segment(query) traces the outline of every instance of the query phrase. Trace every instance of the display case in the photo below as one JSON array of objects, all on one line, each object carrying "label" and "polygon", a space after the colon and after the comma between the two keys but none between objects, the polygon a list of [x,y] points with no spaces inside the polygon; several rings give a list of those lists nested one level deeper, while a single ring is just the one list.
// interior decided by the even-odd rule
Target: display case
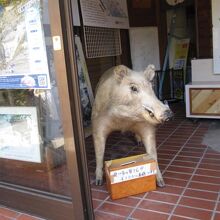
[{"label": "display case", "polygon": [[188,84],[185,86],[186,98],[186,117],[199,118],[220,118],[220,81],[212,82],[202,82],[196,81],[198,82],[193,82]]}]

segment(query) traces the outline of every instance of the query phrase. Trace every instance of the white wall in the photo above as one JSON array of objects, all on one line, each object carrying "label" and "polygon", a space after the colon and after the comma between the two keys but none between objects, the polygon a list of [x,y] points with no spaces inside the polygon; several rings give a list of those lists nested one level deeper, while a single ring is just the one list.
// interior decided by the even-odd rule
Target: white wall
[{"label": "white wall", "polygon": [[205,82],[203,81],[212,82],[220,81],[220,75],[214,74],[213,65],[213,59],[196,59],[191,61],[192,67],[192,82],[196,82],[198,81]]},{"label": "white wall", "polygon": [[132,64],[134,70],[139,71],[144,70],[148,65],[149,64],[154,64],[156,68],[156,71],[160,69],[159,48],[158,35],[158,31],[157,27],[135,27],[129,29],[130,43],[131,54]]},{"label": "white wall", "polygon": [[218,0],[212,0],[212,19],[213,27],[212,32],[213,30],[213,49],[214,69],[214,73],[216,74],[220,74],[220,12],[219,14],[220,8],[220,1]]}]

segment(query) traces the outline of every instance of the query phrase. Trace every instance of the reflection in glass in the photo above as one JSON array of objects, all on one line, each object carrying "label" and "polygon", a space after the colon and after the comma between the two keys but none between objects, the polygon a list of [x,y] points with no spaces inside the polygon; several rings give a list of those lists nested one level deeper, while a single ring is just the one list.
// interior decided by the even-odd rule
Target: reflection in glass
[{"label": "reflection in glass", "polygon": [[54,65],[53,52],[48,11],[48,1],[32,0],[9,1],[0,1],[0,107],[0,181],[16,184],[33,188],[66,196],[70,195],[70,187],[67,170],[66,162],[65,145],[63,135],[63,129],[60,116],[60,106]]}]

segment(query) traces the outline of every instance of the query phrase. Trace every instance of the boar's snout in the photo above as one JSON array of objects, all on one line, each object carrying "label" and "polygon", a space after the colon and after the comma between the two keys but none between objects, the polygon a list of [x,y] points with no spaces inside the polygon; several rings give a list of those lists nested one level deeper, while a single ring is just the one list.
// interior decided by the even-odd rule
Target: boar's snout
[{"label": "boar's snout", "polygon": [[164,121],[169,121],[173,116],[173,112],[169,109],[167,109],[163,114],[163,118],[162,116],[163,120]]}]

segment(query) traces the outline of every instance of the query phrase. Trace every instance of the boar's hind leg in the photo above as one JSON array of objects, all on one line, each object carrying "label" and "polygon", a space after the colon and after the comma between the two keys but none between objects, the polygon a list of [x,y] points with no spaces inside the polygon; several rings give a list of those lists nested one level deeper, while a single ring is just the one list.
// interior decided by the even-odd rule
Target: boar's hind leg
[{"label": "boar's hind leg", "polygon": [[141,146],[142,141],[140,136],[136,134],[135,133],[135,138],[138,146]]},{"label": "boar's hind leg", "polygon": [[[142,130],[142,140],[145,147],[147,153],[157,162],[158,162],[157,158],[156,141],[155,134],[155,130],[153,129],[146,128]],[[156,176],[157,180],[157,185],[160,187],[164,187],[165,185],[165,183],[162,176],[161,172],[159,168],[158,163],[157,164],[157,172]]]},{"label": "boar's hind leg", "polygon": [[100,133],[93,135],[94,141],[95,152],[96,158],[96,185],[102,185],[103,183],[103,163],[105,147],[106,137],[104,135],[100,135]]}]

